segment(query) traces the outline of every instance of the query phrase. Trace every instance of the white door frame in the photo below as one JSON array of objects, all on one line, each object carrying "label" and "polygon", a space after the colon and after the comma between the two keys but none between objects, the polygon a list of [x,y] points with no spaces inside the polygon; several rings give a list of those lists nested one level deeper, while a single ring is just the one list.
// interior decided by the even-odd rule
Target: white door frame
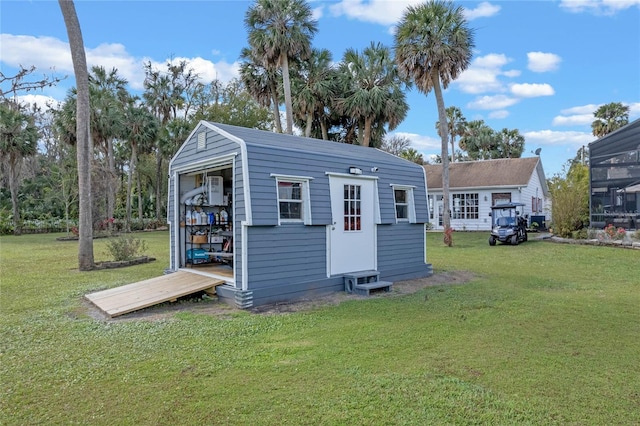
[{"label": "white door frame", "polygon": [[[332,219],[332,224],[327,227],[327,277],[352,272],[377,269],[377,224],[380,220],[377,185],[377,177],[355,176],[346,174],[326,173],[329,174]],[[353,185],[359,188],[360,196],[358,201],[359,207],[355,221],[359,224],[359,229],[345,230],[344,191],[344,185]]]}]

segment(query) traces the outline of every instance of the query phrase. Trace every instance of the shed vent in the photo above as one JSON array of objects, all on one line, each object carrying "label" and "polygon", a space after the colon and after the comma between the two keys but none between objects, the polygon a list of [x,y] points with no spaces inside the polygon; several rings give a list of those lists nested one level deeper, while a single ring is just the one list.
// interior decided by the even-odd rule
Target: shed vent
[{"label": "shed vent", "polygon": [[202,151],[206,149],[206,136],[205,132],[202,132],[198,134],[197,145],[197,151]]}]

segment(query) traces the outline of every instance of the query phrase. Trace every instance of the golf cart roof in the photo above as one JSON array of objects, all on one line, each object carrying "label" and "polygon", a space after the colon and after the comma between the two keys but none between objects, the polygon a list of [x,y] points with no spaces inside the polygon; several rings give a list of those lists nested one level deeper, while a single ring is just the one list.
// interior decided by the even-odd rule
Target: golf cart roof
[{"label": "golf cart roof", "polygon": [[499,209],[512,209],[524,206],[525,205],[524,203],[512,202],[507,202],[505,203],[498,203],[492,206],[491,207],[492,210]]}]

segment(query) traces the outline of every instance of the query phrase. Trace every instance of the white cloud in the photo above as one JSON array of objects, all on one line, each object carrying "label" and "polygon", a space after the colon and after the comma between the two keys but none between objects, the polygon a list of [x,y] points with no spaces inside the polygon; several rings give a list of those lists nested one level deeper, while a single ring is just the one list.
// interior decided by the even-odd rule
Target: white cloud
[{"label": "white cloud", "polygon": [[[50,69],[58,73],[73,74],[73,67],[68,43],[52,37],[40,37],[4,34],[0,34],[0,42],[2,49],[2,63],[14,67],[35,65],[37,72]],[[94,48],[85,47],[88,67],[101,66],[108,70],[116,68],[120,76],[128,81],[133,90],[142,90],[145,76],[143,63],[150,61],[158,68],[163,70],[166,61],[157,61],[146,58],[135,57],[128,53],[124,45],[115,43],[111,44],[104,43]],[[238,62],[230,63],[223,60],[216,63],[202,57],[188,58],[173,58],[173,61],[184,60],[188,62],[203,81],[207,83],[216,78],[225,82],[239,75],[239,66]]]},{"label": "white cloud", "polygon": [[526,98],[545,96],[550,96],[556,94],[552,86],[548,84],[538,84],[524,83],[522,84],[511,84],[510,89],[512,94],[519,97]]},{"label": "white cloud", "polygon": [[408,5],[420,4],[422,0],[399,0],[395,1],[383,0],[373,0],[369,1],[359,0],[342,0],[330,6],[330,12],[335,16],[345,16],[349,18],[361,21],[385,25],[394,25],[400,20]]},{"label": "white cloud", "polygon": [[46,110],[50,107],[54,109],[59,109],[62,104],[63,103],[49,96],[41,95],[27,94],[29,95],[18,96],[17,102],[23,105],[35,105],[45,110]]},{"label": "white cloud", "polygon": [[553,118],[552,123],[555,126],[580,126],[589,125],[593,122],[594,118],[593,112],[588,114],[577,114],[565,116],[561,115],[557,116]]},{"label": "white cloud", "polygon": [[509,112],[506,110],[497,110],[489,113],[488,117],[492,119],[503,119],[508,117],[509,116]]},{"label": "white cloud", "polygon": [[561,57],[553,53],[535,52],[527,52],[528,62],[528,69],[534,72],[545,72],[557,70],[561,61]]},{"label": "white cloud", "polygon": [[[498,77],[505,74],[501,69],[512,60],[503,54],[498,54],[492,53],[474,59],[468,69],[464,71],[454,83],[465,93],[476,94],[491,92],[499,92],[504,91],[504,85],[498,79]],[[510,71],[511,76],[516,73]]]},{"label": "white cloud", "polygon": [[[594,119],[594,113],[602,104],[588,104],[585,105],[573,107],[561,110],[560,115],[553,118],[552,124],[555,126],[590,126]],[[622,102],[629,107],[629,121],[632,121],[640,117],[640,103],[626,103]]]},{"label": "white cloud", "polygon": [[474,9],[465,9],[465,15],[466,19],[470,21],[479,18],[486,17],[490,17],[496,15],[500,11],[501,7],[499,6],[493,5],[488,2],[482,2]]},{"label": "white cloud", "polygon": [[414,133],[398,132],[393,133],[388,136],[393,136],[395,135],[409,139],[411,143],[411,147],[415,148],[418,151],[423,153],[426,151],[440,150],[441,146],[441,140],[432,137],[420,135]]},{"label": "white cloud", "polygon": [[506,108],[515,104],[519,102],[519,99],[503,95],[497,95],[495,96],[484,96],[476,98],[474,101],[468,103],[467,107],[472,109],[491,110],[497,110]]},{"label": "white cloud", "polygon": [[612,15],[618,12],[634,7],[640,7],[640,0],[560,0],[560,7],[568,11],[573,13],[590,12],[597,15]]},{"label": "white cloud", "polygon": [[577,150],[581,147],[593,141],[594,137],[591,133],[572,131],[563,132],[548,130],[536,131],[526,132],[523,134],[528,144],[553,146],[564,145],[568,145]]}]

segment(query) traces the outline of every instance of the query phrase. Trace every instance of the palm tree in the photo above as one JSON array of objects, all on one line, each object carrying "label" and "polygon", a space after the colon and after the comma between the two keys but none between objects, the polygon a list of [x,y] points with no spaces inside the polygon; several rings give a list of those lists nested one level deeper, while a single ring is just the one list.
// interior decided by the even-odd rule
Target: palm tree
[{"label": "palm tree", "polygon": [[114,215],[117,190],[115,183],[117,176],[115,163],[114,140],[122,137],[126,130],[124,124],[124,106],[129,96],[126,88],[127,80],[118,76],[117,69],[113,68],[108,72],[101,66],[93,66],[89,77],[91,112],[91,132],[94,143],[103,152],[106,163],[105,189],[106,195],[106,217],[111,219]]},{"label": "palm tree", "polygon": [[342,80],[342,88],[344,95],[336,100],[336,106],[339,111],[357,120],[359,129],[358,136],[358,142],[364,146],[370,146],[372,139],[372,131],[375,126],[382,127],[387,123],[390,131],[395,129],[405,117],[408,110],[405,94],[402,89],[404,83],[398,74],[390,49],[379,43],[373,43],[360,54],[357,50],[348,48],[339,67],[339,76]]},{"label": "palm tree", "polygon": [[[446,107],[447,127],[450,140],[451,148],[451,161],[454,162],[455,160],[455,143],[456,137],[463,136],[466,125],[466,119],[463,115],[460,109],[454,106]],[[439,133],[440,124],[438,120],[436,123],[436,131]]]},{"label": "palm tree", "polygon": [[24,158],[35,155],[37,151],[38,131],[34,123],[33,117],[20,111],[17,105],[10,105],[11,101],[0,102],[0,158],[8,165],[9,171],[9,186],[10,190],[13,214],[14,234],[21,235],[21,227],[20,212],[18,200],[18,179]]},{"label": "palm tree", "polygon": [[400,156],[403,158],[413,162],[420,165],[423,165],[424,163],[423,155],[420,153],[414,148],[407,148],[402,152]]},{"label": "palm tree", "polygon": [[[127,130],[126,140],[128,140],[131,153],[129,163],[126,205],[126,222],[127,230],[130,231],[131,213],[132,182],[137,173],[138,155],[139,151],[150,151],[157,136],[159,124],[155,116],[144,107],[136,104],[132,98],[125,112],[125,122]],[[143,219],[142,200],[142,189],[140,185],[140,179],[137,179],[138,183],[138,219]]]},{"label": "palm tree", "polygon": [[617,102],[610,103],[600,106],[594,113],[595,120],[593,121],[591,126],[593,135],[600,138],[628,124],[629,114],[629,107]]},{"label": "palm tree", "polygon": [[79,270],[89,270],[94,268],[93,239],[92,212],[91,173],[92,145],[90,137],[90,121],[89,80],[84,47],[81,30],[74,4],[72,0],[59,0],[59,3],[67,31],[76,81],[77,97],[76,130],[79,191]]},{"label": "palm tree", "polygon": [[241,52],[241,58],[245,60],[240,67],[240,72],[241,80],[247,90],[260,105],[267,108],[272,107],[274,121],[277,133],[282,133],[282,127],[279,108],[278,83],[279,75],[276,67],[263,63],[257,51],[247,48],[243,48]]},{"label": "palm tree", "polygon": [[496,133],[496,137],[498,142],[498,158],[520,158],[524,150],[525,139],[517,129],[511,129],[503,128],[501,131]]},{"label": "palm tree", "polygon": [[326,49],[313,49],[309,59],[298,64],[292,86],[296,94],[293,99],[293,103],[296,114],[304,123],[305,130],[304,135],[310,138],[314,121],[320,124],[323,139],[328,140],[327,117],[327,109],[335,95],[337,88],[335,82],[336,73],[332,65],[332,54]]},{"label": "palm tree", "polygon": [[293,118],[291,88],[289,70],[289,58],[297,58],[303,60],[309,57],[311,50],[311,40],[317,29],[317,21],[312,18],[312,11],[309,5],[303,0],[256,0],[253,6],[248,9],[245,16],[245,25],[248,30],[248,39],[250,47],[263,55],[262,63],[281,68],[287,121],[287,134],[293,134]]},{"label": "palm tree", "polygon": [[497,150],[498,144],[495,131],[491,128],[482,120],[474,120],[467,123],[459,143],[460,148],[468,153],[468,157],[472,160],[477,160],[493,158],[500,158],[492,152]]},{"label": "palm tree", "polygon": [[422,5],[408,7],[399,24],[395,36],[395,49],[396,59],[401,75],[412,80],[421,92],[427,94],[433,89],[435,93],[440,126],[443,190],[443,204],[444,212],[443,223],[446,232],[450,226],[449,184],[448,135],[445,106],[441,89],[446,89],[451,81],[455,80],[470,64],[474,45],[473,32],[468,26],[461,7],[455,7],[450,1],[430,0]]}]

